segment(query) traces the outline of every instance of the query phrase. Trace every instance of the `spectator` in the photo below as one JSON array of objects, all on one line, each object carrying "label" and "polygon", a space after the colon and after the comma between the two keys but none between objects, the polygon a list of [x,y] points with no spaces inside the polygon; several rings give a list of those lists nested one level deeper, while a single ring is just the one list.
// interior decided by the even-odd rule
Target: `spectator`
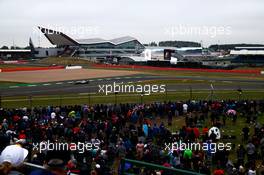
[{"label": "spectator", "polygon": [[256,149],[254,144],[253,144],[250,140],[246,146],[247,153],[248,161],[252,161],[256,158],[254,157],[255,155]]},{"label": "spectator", "polygon": [[217,169],[212,173],[215,175],[224,175],[225,174],[224,170],[219,167],[217,167]]},{"label": "spectator", "polygon": [[11,145],[6,147],[2,152],[0,158],[0,174],[3,175],[10,175],[17,174],[15,175],[23,174],[19,172],[20,165],[21,167],[23,162],[24,161],[28,154],[28,150],[25,149],[21,147],[22,146],[17,144],[15,145]]}]

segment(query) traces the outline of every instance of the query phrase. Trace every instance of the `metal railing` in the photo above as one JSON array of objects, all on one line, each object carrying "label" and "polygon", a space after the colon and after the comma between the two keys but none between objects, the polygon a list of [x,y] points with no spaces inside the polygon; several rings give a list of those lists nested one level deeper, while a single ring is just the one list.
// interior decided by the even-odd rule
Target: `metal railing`
[{"label": "metal railing", "polygon": [[128,162],[138,167],[145,168],[153,170],[161,170],[165,171],[174,175],[183,175],[181,174],[188,175],[203,175],[201,174],[196,172],[184,170],[181,169],[171,168],[159,165],[151,163],[140,161],[129,159],[122,159],[121,162],[121,169],[120,173],[123,175],[129,174],[130,175],[134,173],[131,173],[125,172],[125,163]]},{"label": "metal railing", "polygon": [[[243,95],[238,93],[235,91],[214,91],[213,96],[210,90],[204,90],[196,91],[191,88],[184,91],[167,91],[163,93],[154,93],[150,95],[146,95],[141,93],[125,93],[127,94],[119,93],[106,95],[102,94],[94,93],[65,94],[59,95],[35,96],[20,96],[16,97],[8,96],[0,96],[0,107],[9,108],[46,106],[51,106],[49,105],[57,106],[81,104],[103,104],[134,103],[146,103],[158,101],[173,101],[184,100],[182,101],[191,100],[216,100],[235,99],[239,100],[246,99],[262,99],[264,96],[260,94],[264,92],[263,90],[255,91],[244,91]],[[256,97],[257,92],[259,95]]]},{"label": "metal railing", "polygon": [[[181,174],[188,175],[203,175],[201,174],[196,172],[179,169],[172,168],[166,167],[159,165],[151,163],[140,161],[129,159],[122,159],[121,162],[121,169],[119,174],[124,175],[130,175],[134,174],[132,173],[125,172],[125,163],[128,162],[138,167],[145,168],[153,170],[162,170],[175,175],[183,175]],[[27,173],[29,173],[35,170],[44,169],[46,168],[43,166],[38,165],[26,162],[24,162],[24,166],[26,167],[27,171]]]}]

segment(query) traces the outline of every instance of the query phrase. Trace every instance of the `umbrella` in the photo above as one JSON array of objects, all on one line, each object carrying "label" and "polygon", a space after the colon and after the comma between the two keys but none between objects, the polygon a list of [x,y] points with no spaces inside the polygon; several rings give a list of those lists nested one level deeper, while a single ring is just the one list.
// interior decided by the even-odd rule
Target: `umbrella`
[{"label": "umbrella", "polygon": [[75,111],[71,111],[68,115],[69,117],[74,118],[76,115]]},{"label": "umbrella", "polygon": [[143,124],[143,131],[146,137],[147,135],[148,137],[148,128],[147,124]]},{"label": "umbrella", "polygon": [[210,128],[208,132],[208,134],[209,138],[211,134],[214,133],[216,135],[216,139],[220,139],[221,138],[221,134],[219,129],[217,127],[214,127]]},{"label": "umbrella", "polygon": [[28,116],[23,116],[23,118],[22,119],[26,121],[29,119]]},{"label": "umbrella", "polygon": [[52,112],[51,115],[51,119],[54,119],[56,117],[56,113],[54,112]]},{"label": "umbrella", "polygon": [[237,112],[235,110],[231,109],[230,108],[227,112],[227,115],[236,115]]}]

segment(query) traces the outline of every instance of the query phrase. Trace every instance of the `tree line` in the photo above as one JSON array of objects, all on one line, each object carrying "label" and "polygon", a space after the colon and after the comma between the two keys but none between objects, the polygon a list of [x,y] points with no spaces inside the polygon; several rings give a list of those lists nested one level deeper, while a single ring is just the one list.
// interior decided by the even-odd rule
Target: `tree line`
[{"label": "tree line", "polygon": [[15,46],[11,46],[9,49],[9,47],[4,45],[4,47],[3,45],[0,49],[8,49],[12,50],[17,49],[30,49],[30,46],[22,47]]}]

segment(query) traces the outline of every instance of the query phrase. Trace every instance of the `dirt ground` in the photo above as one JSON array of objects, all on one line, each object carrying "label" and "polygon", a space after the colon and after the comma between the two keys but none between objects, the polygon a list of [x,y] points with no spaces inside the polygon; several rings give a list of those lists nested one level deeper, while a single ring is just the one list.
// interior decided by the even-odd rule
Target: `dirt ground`
[{"label": "dirt ground", "polygon": [[83,79],[101,78],[106,77],[126,76],[130,75],[139,74],[140,72],[133,71],[113,70],[91,69],[80,69],[70,70],[62,69],[58,69],[56,70],[50,70],[30,71],[8,72],[1,72],[0,75],[0,81],[18,82],[31,83],[51,82],[58,81],[74,80]]}]

